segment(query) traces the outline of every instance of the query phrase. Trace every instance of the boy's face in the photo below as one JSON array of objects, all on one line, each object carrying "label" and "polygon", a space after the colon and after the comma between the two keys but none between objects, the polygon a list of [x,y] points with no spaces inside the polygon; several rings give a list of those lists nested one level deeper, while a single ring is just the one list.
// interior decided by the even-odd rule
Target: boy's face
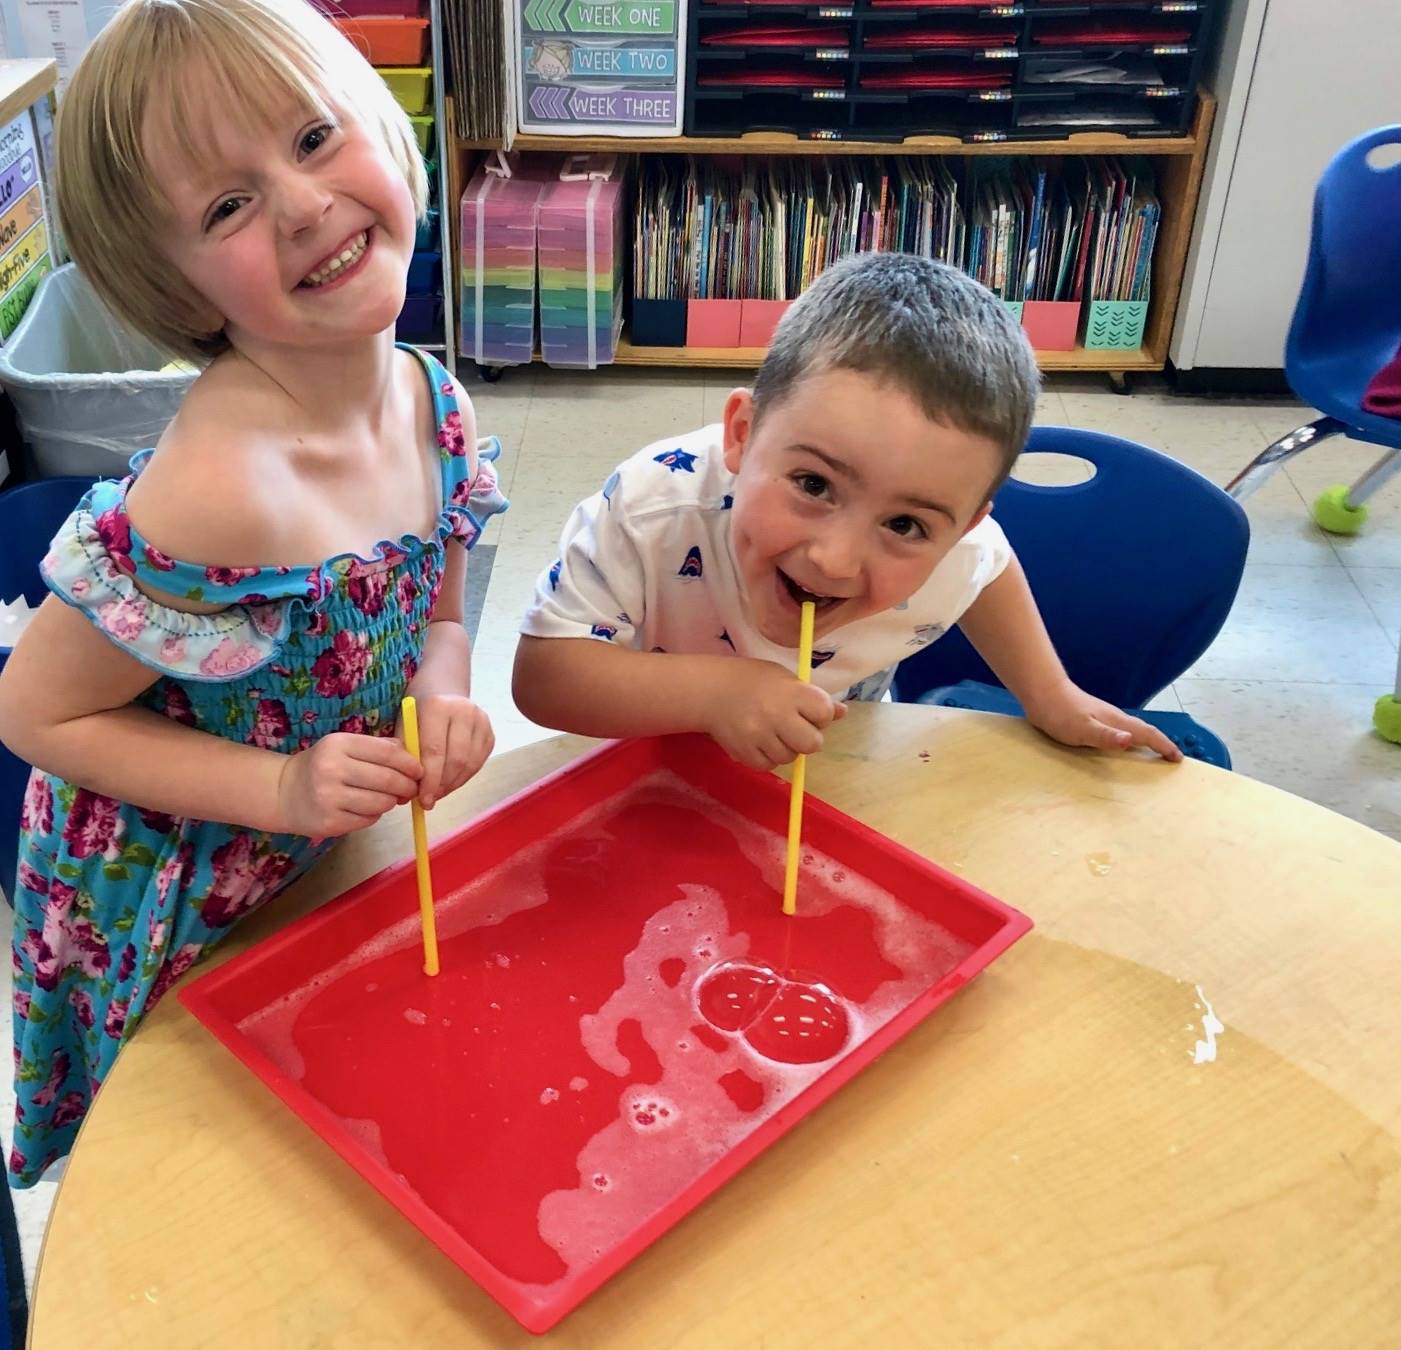
[{"label": "boy's face", "polygon": [[733,390],[723,412],[725,465],[736,474],[733,511],[733,546],[751,617],[765,639],[788,648],[798,644],[801,602],[814,600],[816,637],[893,607],[915,593],[957,541],[988,513],[988,490],[1001,468],[1001,454],[993,441],[928,419],[916,402],[897,387],[865,373],[831,369],[807,376],[755,426],[750,391]]}]

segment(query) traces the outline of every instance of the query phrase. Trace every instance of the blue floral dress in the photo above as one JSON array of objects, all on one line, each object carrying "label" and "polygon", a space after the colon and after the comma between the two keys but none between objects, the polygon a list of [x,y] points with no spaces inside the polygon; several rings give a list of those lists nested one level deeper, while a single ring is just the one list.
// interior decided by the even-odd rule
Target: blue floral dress
[{"label": "blue floral dress", "polygon": [[[125,494],[151,453],[138,454],[126,481],[97,483],[58,533],[41,568],[48,586],[130,654],[160,674],[136,703],[201,731],[286,754],[338,730],[392,736],[404,688],[415,673],[443,576],[447,539],[473,546],[487,517],[505,507],[485,447],[473,475],[452,381],[438,361],[418,352],[433,387],[443,505],[432,537],[381,542],[370,559],[345,554],[311,568],[209,567],[170,559],[140,537],[126,516]],[[121,1045],[168,987],[237,921],[301,875],[331,843],[176,817],[132,807],[35,770],[22,811],[13,944],[16,1125],[9,1165],[12,1185],[27,1186],[70,1148],[79,1124]],[[155,604],[133,584],[133,577],[168,593],[230,606],[214,614],[186,614]]]}]

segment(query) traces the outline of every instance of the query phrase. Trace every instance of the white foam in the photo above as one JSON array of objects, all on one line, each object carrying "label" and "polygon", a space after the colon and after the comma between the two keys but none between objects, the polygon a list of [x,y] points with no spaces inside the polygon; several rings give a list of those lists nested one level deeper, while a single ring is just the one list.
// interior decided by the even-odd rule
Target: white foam
[{"label": "white foam", "polygon": [[[539,1208],[540,1234],[572,1270],[617,1244],[719,1158],[830,1069],[834,1063],[782,1064],[759,1056],[740,1035],[726,1035],[721,1051],[696,1040],[690,1028],[702,1021],[693,994],[704,975],[720,963],[750,956],[749,933],[732,930],[723,898],[705,886],[682,885],[683,898],[657,911],[646,923],[636,948],[623,959],[623,981],[596,1013],[580,1018],[581,1044],[603,1071],[627,1079],[633,1070],[617,1039],[623,1023],[636,1022],[662,1068],[657,1083],[630,1082],[619,1094],[619,1115],[584,1145],[577,1158],[579,1185],[547,1194]],[[803,913],[818,915],[852,904],[872,915],[875,940],[883,958],[900,972],[857,1007],[844,1000],[852,1027],[844,1051],[860,1043],[931,984],[931,977],[953,967],[970,948],[937,924],[911,912],[890,894],[814,848],[804,854]],[[731,835],[779,898],[786,850],[781,840],[669,774],[659,774],[644,785],[648,803],[679,801]],[[763,1091],[757,1110],[741,1111],[719,1080],[739,1071]],[[664,961],[681,962],[683,972],[672,988],[656,975]]]}]

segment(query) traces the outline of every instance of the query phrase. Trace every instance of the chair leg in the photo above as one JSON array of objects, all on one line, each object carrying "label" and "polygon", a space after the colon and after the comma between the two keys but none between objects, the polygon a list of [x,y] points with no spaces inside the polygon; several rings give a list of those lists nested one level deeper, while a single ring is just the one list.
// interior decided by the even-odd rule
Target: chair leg
[{"label": "chair leg", "polygon": [[1380,696],[1375,705],[1373,721],[1376,732],[1385,739],[1394,743],[1401,744],[1401,653],[1398,653],[1398,661],[1396,681],[1393,694]]},{"label": "chair leg", "polygon": [[1260,454],[1226,486],[1227,493],[1238,500],[1243,500],[1263,485],[1284,462],[1320,441],[1346,432],[1346,425],[1333,417],[1324,417],[1300,427],[1276,441]]},{"label": "chair leg", "polygon": [[1347,504],[1354,509],[1361,506],[1401,470],[1401,451],[1389,450],[1375,463],[1366,472],[1348,491]]}]

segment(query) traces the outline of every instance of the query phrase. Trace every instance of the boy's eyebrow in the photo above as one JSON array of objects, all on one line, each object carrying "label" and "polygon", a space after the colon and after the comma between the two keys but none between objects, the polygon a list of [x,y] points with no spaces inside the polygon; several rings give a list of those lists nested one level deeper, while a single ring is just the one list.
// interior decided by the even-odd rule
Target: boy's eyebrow
[{"label": "boy's eyebrow", "polygon": [[[812,445],[801,443],[796,448],[812,455],[859,487],[865,485],[861,473],[846,462],[832,456]],[[946,505],[906,494],[901,500],[905,505],[943,515],[957,525],[957,514]]]},{"label": "boy's eyebrow", "polygon": [[914,508],[927,510],[944,516],[953,523],[957,525],[957,517],[954,511],[945,505],[928,500],[911,496],[907,496],[902,499],[905,504]]},{"label": "boy's eyebrow", "polygon": [[807,452],[821,461],[834,471],[842,475],[858,486],[862,486],[864,482],[862,475],[854,467],[814,446],[804,443],[800,443],[794,448]]}]

